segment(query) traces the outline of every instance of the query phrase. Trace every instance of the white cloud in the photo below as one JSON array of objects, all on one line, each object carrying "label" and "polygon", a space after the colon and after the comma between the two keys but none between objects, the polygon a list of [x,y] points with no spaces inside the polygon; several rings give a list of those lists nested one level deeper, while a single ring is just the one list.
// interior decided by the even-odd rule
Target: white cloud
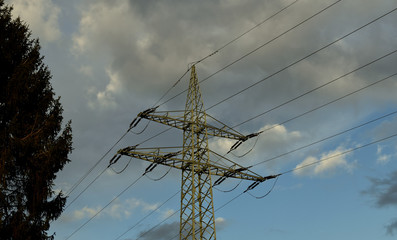
[{"label": "white cloud", "polygon": [[[110,206],[106,208],[100,213],[99,213],[97,217],[109,217],[115,219],[125,219],[129,218],[134,211],[138,210],[146,212],[155,210],[158,206],[158,204],[151,204],[135,198],[130,198],[132,199],[127,199],[123,201],[116,199]],[[93,207],[84,206],[83,208],[74,211],[68,216],[63,216],[63,218],[69,220],[67,221],[80,220],[85,218],[89,218],[97,214],[102,208],[101,206]],[[168,214],[173,214],[169,212],[174,210],[166,210],[163,212],[159,212],[162,217]]]},{"label": "white cloud", "polygon": [[[115,73],[109,69],[106,69],[106,73],[109,79],[109,83],[106,85],[105,90],[101,91],[94,87],[90,87],[87,91],[87,95],[89,99],[88,106],[93,109],[99,109],[97,108],[105,109],[114,108],[118,106],[116,99],[116,95],[120,94],[122,91],[122,86],[119,75]],[[92,69],[89,67],[83,67],[79,70],[85,74],[92,74]]]},{"label": "white cloud", "polygon": [[174,215],[176,211],[173,209],[168,209],[164,211],[163,210],[162,217],[160,218],[165,219],[173,215],[173,213]]},{"label": "white cloud", "polygon": [[377,147],[377,161],[375,161],[379,164],[383,164],[382,165],[386,164],[390,161],[393,156],[392,154],[384,154],[383,151],[383,147],[379,145]]},{"label": "white cloud", "polygon": [[355,167],[355,162],[349,163],[346,158],[350,154],[342,154],[349,150],[343,147],[339,147],[336,149],[322,154],[319,158],[312,156],[308,157],[295,167],[294,174],[300,176],[322,176],[334,173],[338,169],[344,169],[345,171],[352,172]]},{"label": "white cloud", "polygon": [[73,219],[78,220],[85,218],[89,218],[93,216],[98,212],[100,211],[100,207],[92,208],[90,208],[86,206],[81,209],[77,210],[76,209],[73,213]]},{"label": "white cloud", "polygon": [[52,42],[57,40],[61,37],[61,33],[58,20],[61,10],[53,1],[49,0],[12,0],[8,2],[14,6],[13,14],[16,16],[20,16],[22,20],[26,21],[33,33],[33,36],[39,37],[40,39],[45,41]]},{"label": "white cloud", "polygon": [[221,153],[225,153],[229,151],[231,147],[236,141],[234,140],[223,138],[219,138],[212,141],[211,141],[209,145],[210,149],[214,150],[217,152]]}]

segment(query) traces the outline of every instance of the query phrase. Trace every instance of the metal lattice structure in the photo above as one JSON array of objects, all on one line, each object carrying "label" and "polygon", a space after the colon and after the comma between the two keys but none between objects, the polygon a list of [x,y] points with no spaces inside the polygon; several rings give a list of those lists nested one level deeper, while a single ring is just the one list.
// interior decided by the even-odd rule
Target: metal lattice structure
[{"label": "metal lattice structure", "polygon": [[[246,136],[234,130],[210,116],[205,112],[198,81],[194,64],[191,68],[191,74],[185,109],[183,112],[171,111],[156,112],[156,108],[152,108],[142,112],[138,116],[131,125],[134,128],[141,119],[145,119],[174,127],[183,131],[183,148],[137,148],[137,146],[133,146],[122,149],[118,151],[118,157],[111,159],[111,164],[115,163],[122,155],[128,156],[147,161],[152,163],[146,169],[145,173],[152,171],[158,164],[180,169],[182,173],[180,224],[179,239],[183,240],[187,239],[192,240],[201,239],[212,240],[216,238],[213,196],[212,187],[221,183],[227,178],[236,178],[254,181],[247,190],[252,189],[260,183],[268,179],[275,178],[276,176],[263,177],[236,163],[210,150],[208,146],[208,136],[213,136],[237,140],[236,144],[231,148],[234,149],[249,138],[257,135],[251,134]],[[211,161],[210,154],[217,156],[218,161]],[[213,184],[211,176],[220,176]],[[215,124],[208,124],[206,119],[210,119]],[[176,116],[175,113],[183,113]]]}]

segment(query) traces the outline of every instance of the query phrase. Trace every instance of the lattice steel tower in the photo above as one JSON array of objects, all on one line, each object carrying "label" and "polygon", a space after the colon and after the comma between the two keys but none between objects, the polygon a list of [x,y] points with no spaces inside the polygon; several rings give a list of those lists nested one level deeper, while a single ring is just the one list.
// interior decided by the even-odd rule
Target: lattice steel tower
[{"label": "lattice steel tower", "polygon": [[[210,150],[208,146],[208,136],[213,136],[237,140],[232,149],[236,148],[243,142],[257,134],[243,135],[210,116],[205,112],[194,64],[191,68],[191,74],[185,109],[184,111],[156,111],[156,108],[149,109],[138,114],[138,117],[131,123],[130,128],[135,127],[141,119],[146,119],[177,128],[183,130],[183,147],[178,149],[176,148],[137,148],[137,146],[127,147],[118,151],[118,155],[111,160],[110,164],[114,163],[123,155],[124,155],[152,162],[146,169],[145,173],[152,171],[158,164],[173,167],[182,170],[181,199],[180,224],[179,239],[183,240],[187,239],[191,240],[202,239],[210,240],[216,238],[213,196],[212,187],[221,183],[227,178],[236,178],[254,181],[254,183],[249,186],[248,190],[252,189],[260,183],[268,179],[274,178],[277,176],[271,176],[263,177],[236,163]],[[218,160],[214,161],[210,160],[210,153],[217,156]],[[220,177],[213,184],[211,177],[215,175]],[[214,124],[208,124],[207,119],[211,120]]]}]

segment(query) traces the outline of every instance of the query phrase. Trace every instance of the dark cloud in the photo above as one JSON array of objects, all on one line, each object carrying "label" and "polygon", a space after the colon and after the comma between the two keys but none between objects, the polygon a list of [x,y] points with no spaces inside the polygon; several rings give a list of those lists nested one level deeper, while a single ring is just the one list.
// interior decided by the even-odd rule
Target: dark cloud
[{"label": "dark cloud", "polygon": [[[163,224],[158,227],[153,229],[154,230],[147,230],[140,232],[139,236],[142,236],[141,239],[146,240],[167,240],[171,239],[176,236],[179,236],[179,222],[173,222],[171,223],[167,223]],[[216,220],[217,231],[224,229],[227,225],[227,221],[224,221],[226,220],[222,218],[217,218]]]},{"label": "dark cloud", "polygon": [[[363,194],[367,194],[372,196],[374,198],[376,206],[380,208],[389,207],[397,207],[397,171],[393,171],[388,177],[384,178],[369,178],[371,185],[369,189],[363,191]],[[393,220],[392,223],[386,226],[387,233],[392,235],[397,229],[397,220]]]},{"label": "dark cloud", "polygon": [[380,208],[385,207],[393,206],[396,207],[397,205],[397,171],[391,173],[389,177],[381,179],[379,178],[370,178],[371,183],[371,187],[367,190],[363,193],[369,194],[375,197],[376,202],[376,206]]},{"label": "dark cloud", "polygon": [[386,226],[387,232],[387,234],[392,235],[394,235],[395,232],[397,232],[397,220],[394,220],[392,223]]},{"label": "dark cloud", "polygon": [[146,240],[167,240],[172,238],[178,234],[179,232],[179,222],[175,222],[171,223],[166,223],[152,230],[148,230],[140,232],[139,236],[142,236],[141,239]]}]

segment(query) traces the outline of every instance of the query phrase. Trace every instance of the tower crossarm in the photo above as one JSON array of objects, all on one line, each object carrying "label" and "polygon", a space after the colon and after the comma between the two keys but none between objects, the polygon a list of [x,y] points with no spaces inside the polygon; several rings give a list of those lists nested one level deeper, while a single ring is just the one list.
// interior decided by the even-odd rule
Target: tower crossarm
[{"label": "tower crossarm", "polygon": [[[185,131],[190,129],[192,125],[197,124],[197,122],[188,121],[184,119],[184,115],[185,111],[155,111],[154,109],[151,111],[146,110],[138,114],[138,118],[143,118],[152,121],[180,129]],[[247,140],[251,135],[246,136],[236,131],[212,117],[204,113],[210,119],[214,120],[213,122],[218,126],[206,123],[202,123],[195,128],[197,133],[201,133],[207,130],[207,135],[212,136],[220,137],[237,140],[242,142]],[[179,112],[182,115],[174,115]]]},{"label": "tower crossarm", "polygon": [[[144,148],[126,147],[128,148],[120,149],[115,157],[116,161],[110,162],[113,164],[122,156],[127,156],[147,161],[152,163],[146,168],[145,172],[150,172],[158,165],[163,165],[187,171],[192,171],[193,168],[196,173],[203,174],[208,174],[221,177],[213,185],[217,185],[224,181],[227,178],[233,178],[246,180],[250,180],[256,182],[262,182],[272,178],[271,176],[263,177],[248,169],[250,167],[244,167],[213,152],[211,152],[229,162],[227,164],[223,164],[216,162],[198,162],[181,158],[184,154],[182,146],[173,149],[177,151],[164,151],[163,148]],[[200,153],[201,149],[199,149],[196,153]]]}]

